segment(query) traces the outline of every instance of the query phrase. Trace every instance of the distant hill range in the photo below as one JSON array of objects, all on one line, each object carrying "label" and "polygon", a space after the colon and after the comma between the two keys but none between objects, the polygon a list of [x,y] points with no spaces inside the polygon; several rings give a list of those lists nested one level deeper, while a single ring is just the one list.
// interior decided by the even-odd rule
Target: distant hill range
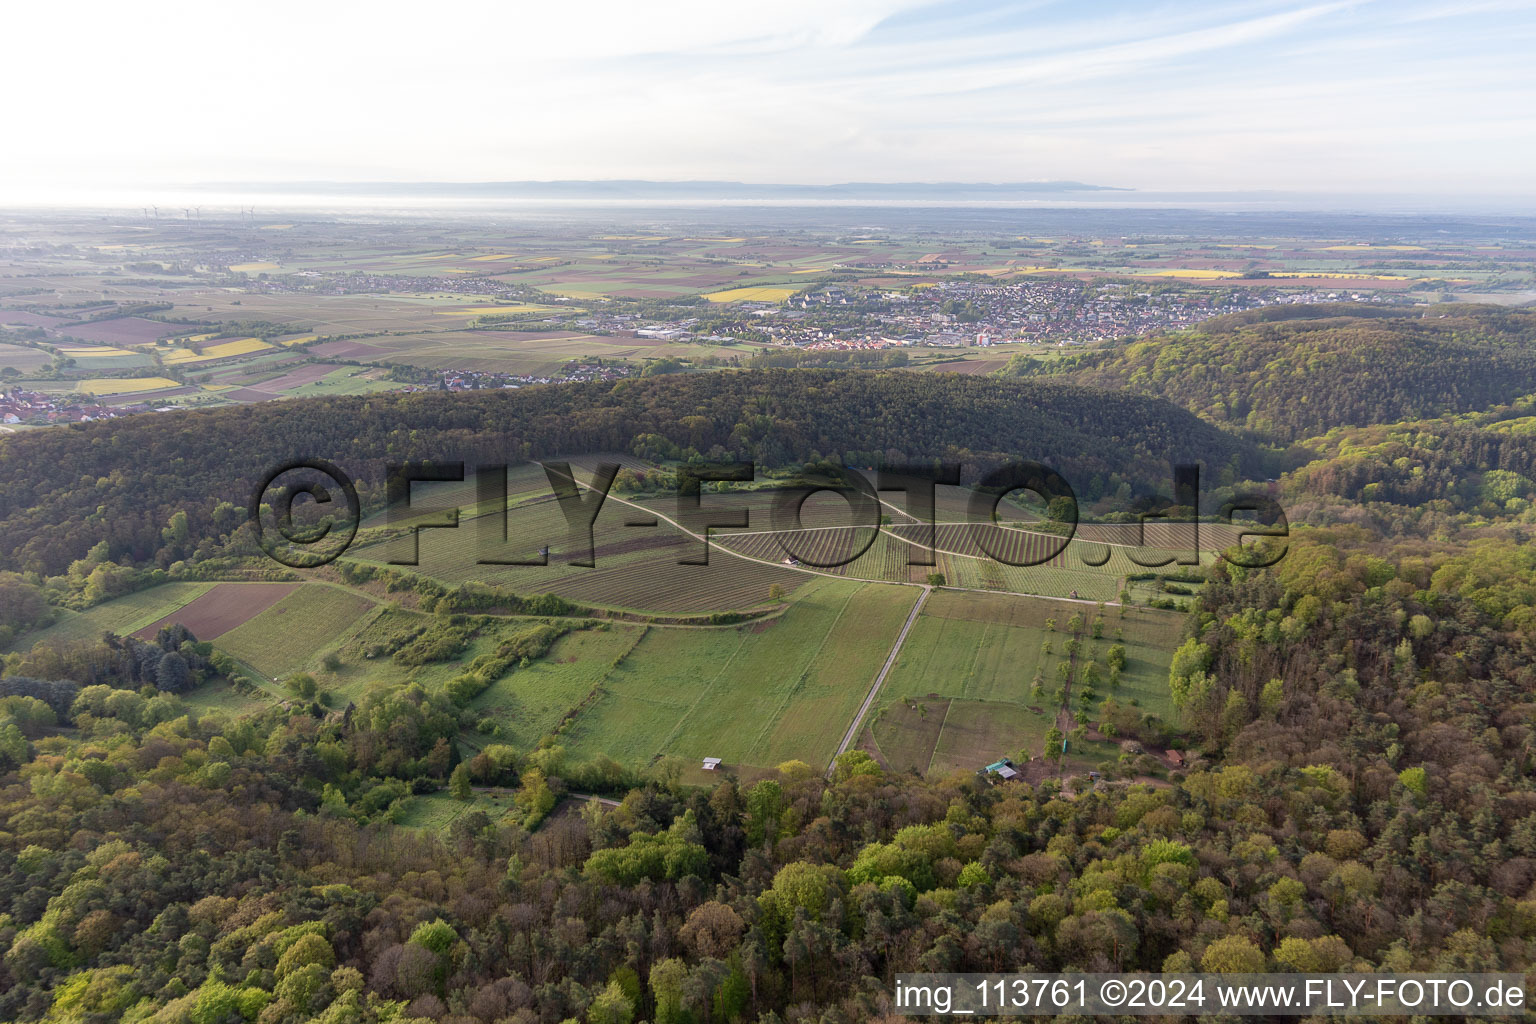
[{"label": "distant hill range", "polygon": [[926,182],[881,183],[859,182],[825,185],[754,183],[719,181],[560,180],[550,181],[467,182],[305,182],[221,184],[202,186],[209,189],[288,194],[422,198],[494,199],[624,199],[647,200],[670,199],[770,199],[793,200],[822,199],[927,200],[1004,199],[1015,196],[1083,192],[1125,191],[1129,189],[1067,181],[996,183]]},{"label": "distant hill range", "polygon": [[1157,397],[1092,389],[1052,380],[1018,381],[935,373],[773,369],[671,374],[606,383],[530,386],[521,389],[328,397],[125,418],[0,436],[0,568],[60,574],[105,537],[113,552],[150,559],[163,542],[162,529],[176,511],[185,510],[197,537],[215,532],[219,502],[245,509],[254,483],[296,457],[321,457],[335,462],[369,488],[378,489],[388,462],[423,460],[485,464],[601,452],[625,452],[666,461],[752,459],[769,468],[798,466],[821,455],[837,454],[853,465],[962,462],[970,475],[1015,459],[1039,460],[1057,468],[1085,500],[1113,491],[1123,480],[1140,493],[1167,492],[1172,464],[1198,461],[1249,475],[1257,469],[1258,451],[1246,442]]},{"label": "distant hill range", "polygon": [[1002,375],[1064,379],[1080,384],[1152,395],[1173,402],[1213,424],[1264,443],[1288,443],[1316,437],[1335,427],[1357,427],[1473,412],[1520,399],[1536,391],[1536,311],[1447,302],[1433,307],[1376,307],[1352,304],[1279,305],[1211,319],[1192,329],[1136,339],[1050,361],[1017,354]]}]

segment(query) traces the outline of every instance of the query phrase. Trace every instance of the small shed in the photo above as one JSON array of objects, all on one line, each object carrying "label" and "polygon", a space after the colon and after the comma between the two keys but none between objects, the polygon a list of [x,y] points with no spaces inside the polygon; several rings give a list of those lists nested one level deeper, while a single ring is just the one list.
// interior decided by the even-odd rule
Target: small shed
[{"label": "small shed", "polygon": [[999,772],[1003,769],[1007,768],[1011,769],[1012,765],[1011,759],[1004,758],[993,763],[986,765],[983,771],[987,773]]},{"label": "small shed", "polygon": [[1180,751],[1173,749],[1168,749],[1167,755],[1171,763],[1177,767],[1182,767],[1186,765],[1186,760],[1184,756]]},{"label": "small shed", "polygon": [[707,771],[714,771],[718,769],[722,763],[722,759],[717,757],[707,757],[703,759],[702,768]]},{"label": "small shed", "polygon": [[1020,773],[1012,767],[1005,765],[997,770],[998,776],[1005,780],[1011,780],[1019,777]]}]

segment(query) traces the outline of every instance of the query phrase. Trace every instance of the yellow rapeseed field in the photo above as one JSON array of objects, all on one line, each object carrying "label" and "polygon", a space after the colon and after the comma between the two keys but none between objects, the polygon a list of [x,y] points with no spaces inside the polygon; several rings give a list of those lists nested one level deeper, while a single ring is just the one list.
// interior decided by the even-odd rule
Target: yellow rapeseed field
[{"label": "yellow rapeseed field", "polygon": [[139,353],[123,348],[100,346],[85,346],[83,347],[61,347],[60,352],[71,357],[117,357],[138,355]]},{"label": "yellow rapeseed field", "polygon": [[151,377],[147,378],[103,378],[87,379],[77,382],[76,389],[77,393],[99,396],[134,393],[172,388],[181,386],[177,381],[164,377]]},{"label": "yellow rapeseed field", "polygon": [[200,354],[188,348],[176,348],[163,355],[161,360],[168,365],[178,365],[201,362],[247,354],[271,348],[269,344],[257,338],[246,338],[205,346]]},{"label": "yellow rapeseed field", "polygon": [[741,301],[781,301],[800,290],[794,287],[780,286],[764,286],[762,287],[743,287],[708,293],[702,296],[711,302],[718,303]]}]

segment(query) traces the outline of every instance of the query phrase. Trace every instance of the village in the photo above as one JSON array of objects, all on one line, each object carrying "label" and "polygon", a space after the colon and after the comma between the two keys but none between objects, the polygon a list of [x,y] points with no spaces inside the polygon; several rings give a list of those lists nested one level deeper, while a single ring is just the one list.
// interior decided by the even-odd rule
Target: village
[{"label": "village", "polygon": [[[1219,289],[1182,286],[1138,286],[1121,283],[1044,279],[1005,284],[953,281],[908,291],[877,291],[833,284],[795,297],[785,304],[744,304],[736,325],[709,324],[709,338],[739,338],[818,351],[923,347],[989,347],[1002,344],[1079,345],[1193,326],[1209,318],[1266,306],[1344,301],[1374,303],[1410,301],[1381,293],[1267,288]],[[696,319],[648,325],[643,332],[662,337],[680,337],[700,323]]]},{"label": "village", "polygon": [[77,396],[70,394],[53,394],[19,388],[0,391],[0,423],[7,426],[81,422],[115,418],[130,412],[146,411],[140,408],[110,407],[92,400],[87,396]]}]

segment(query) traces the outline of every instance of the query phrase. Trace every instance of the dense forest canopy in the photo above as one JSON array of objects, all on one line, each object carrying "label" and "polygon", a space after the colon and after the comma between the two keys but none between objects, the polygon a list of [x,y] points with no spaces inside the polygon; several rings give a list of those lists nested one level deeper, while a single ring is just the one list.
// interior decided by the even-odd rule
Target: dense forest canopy
[{"label": "dense forest canopy", "polygon": [[[335,399],[53,429],[0,441],[0,559],[1,628],[24,641],[0,669],[0,1019],[90,1024],[350,1024],[439,1021],[448,1024],[845,1024],[890,1020],[891,979],[908,971],[1529,971],[1536,958],[1536,416],[1531,312],[1434,309],[1429,316],[1262,311],[1067,361],[1064,380],[1014,381],[867,371],[776,370],[666,375],[611,384],[473,395]],[[300,672],[259,713],[236,717],[195,702],[197,687],[228,673],[224,655],[182,631],[26,645],[61,605],[109,596],[118,574],[207,560],[209,537],[237,529],[247,488],[274,462],[306,455],[335,459],[377,492],[384,462],[427,457],[491,461],[610,450],[664,460],[752,457],[764,462],[1048,459],[1073,481],[1113,478],[1163,490],[1170,462],[1203,460],[1235,481],[1264,467],[1248,437],[1290,448],[1291,470],[1272,482],[1293,522],[1284,559],[1258,570],[1217,561],[1200,574],[1167,671],[1179,767],[1149,776],[1139,744],[1123,744],[1107,778],[989,784],[973,772],[901,774],[855,748],[824,768],[790,760],[755,778],[689,787],[668,757],[637,769],[607,756],[569,757],[560,735],[460,749],[480,719],[468,706],[494,673],[523,671],[566,636],[601,636],[606,625],[565,604],[519,604],[523,623],[444,686],[374,685],[344,706]],[[369,655],[410,667],[459,656],[485,610],[446,601]],[[401,809],[424,794],[465,799],[478,788],[511,795],[512,811],[498,821],[475,809],[437,833],[400,828]],[[1145,712],[1109,692],[1081,720],[1133,725]]]},{"label": "dense forest canopy", "polygon": [[243,510],[255,485],[273,468],[303,457],[334,461],[363,483],[380,484],[386,463],[420,459],[496,463],[592,452],[629,452],[646,458],[754,459],[767,466],[789,466],[828,456],[863,465],[939,459],[965,463],[971,480],[984,468],[1024,458],[1054,465],[1085,498],[1112,475],[1144,493],[1169,490],[1173,463],[1202,461],[1220,471],[1252,472],[1252,449],[1161,400],[1055,382],[1008,382],[959,376],[796,370],[766,370],[667,375],[610,384],[547,386],[465,394],[376,395],[148,416],[0,437],[0,568],[58,574],[105,538],[111,557],[125,563],[149,560],[163,547],[162,529],[178,510],[187,513],[192,543],[229,527],[226,519]]},{"label": "dense forest canopy", "polygon": [[1372,424],[1480,410],[1536,391],[1536,311],[1444,305],[1410,310],[1361,307],[1276,307],[1210,320],[1191,330],[1127,343],[1048,363],[1016,355],[1004,373],[1017,376],[1062,375],[1062,379],[1165,397],[1217,424],[1272,444],[1296,442],[1340,426]]},{"label": "dense forest canopy", "polygon": [[[643,783],[611,764],[571,764],[557,745],[527,752],[492,746],[466,764],[452,750],[457,712],[448,697],[414,688],[375,691],[345,713],[302,699],[235,721],[110,684],[85,686],[65,711],[23,693],[2,697],[0,808],[0,1017],[24,1020],[124,1020],[174,1024],[436,1020],[462,1024],[588,1022],[873,1021],[888,1013],[892,975],[917,970],[1525,970],[1536,947],[1535,588],[1530,554],[1488,541],[1427,554],[1353,528],[1308,532],[1275,569],[1217,568],[1173,663],[1172,686],[1204,758],[1162,786],[1132,784],[1065,795],[1056,781],[989,787],[968,772],[928,780],[886,773],[863,752],[844,754],[831,778],[795,762],[748,786],[682,787],[662,773]],[[463,779],[518,788],[518,805],[537,823],[564,788],[617,786],[619,805],[566,812],[535,831],[466,813],[441,837],[403,833],[387,823],[392,802]],[[55,734],[66,719],[78,738]]]}]

